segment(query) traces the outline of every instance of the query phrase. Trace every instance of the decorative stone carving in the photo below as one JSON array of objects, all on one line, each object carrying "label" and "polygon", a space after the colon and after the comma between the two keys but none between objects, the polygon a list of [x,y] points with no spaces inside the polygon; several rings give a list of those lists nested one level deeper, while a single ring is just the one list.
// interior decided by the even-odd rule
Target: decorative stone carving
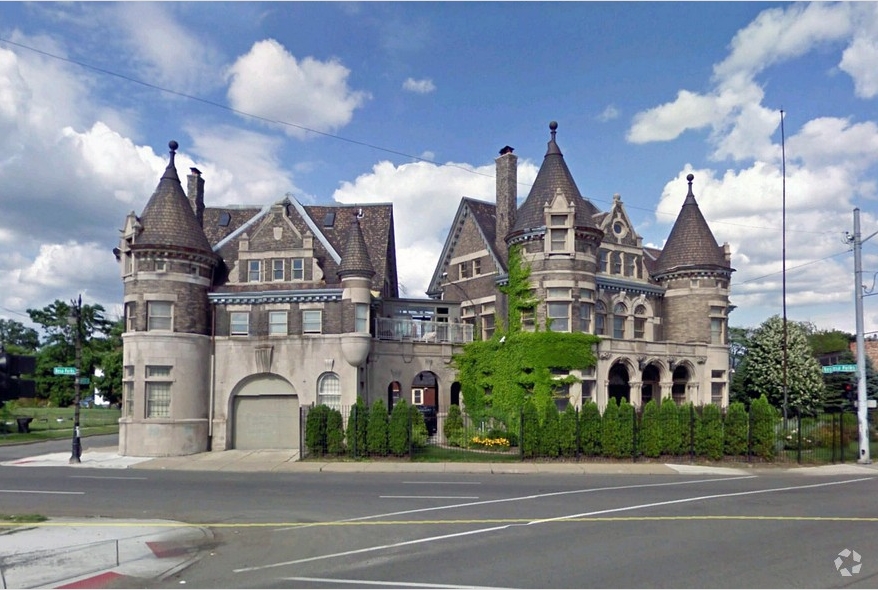
[{"label": "decorative stone carving", "polygon": [[254,348],[255,361],[257,372],[264,373],[271,372],[273,351],[273,346],[263,346]]}]

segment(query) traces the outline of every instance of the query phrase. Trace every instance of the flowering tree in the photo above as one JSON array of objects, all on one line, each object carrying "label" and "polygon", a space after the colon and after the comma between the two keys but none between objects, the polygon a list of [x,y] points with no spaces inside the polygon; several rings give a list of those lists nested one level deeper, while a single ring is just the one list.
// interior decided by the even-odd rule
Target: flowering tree
[{"label": "flowering tree", "polygon": [[[784,382],[787,387],[787,404],[789,409],[796,409],[803,414],[813,414],[822,409],[825,391],[821,366],[812,353],[805,328],[797,322],[786,321],[786,345],[784,345],[784,320],[775,314],[754,331],[748,345],[744,386],[752,399],[764,394],[772,406],[782,409],[784,401]],[[786,379],[784,379],[784,359],[786,349]]]}]

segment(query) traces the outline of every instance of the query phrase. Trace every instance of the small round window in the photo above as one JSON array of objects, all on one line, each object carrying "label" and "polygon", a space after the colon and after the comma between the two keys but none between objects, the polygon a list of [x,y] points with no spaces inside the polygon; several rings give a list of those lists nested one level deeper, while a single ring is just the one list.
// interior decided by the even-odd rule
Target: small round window
[{"label": "small round window", "polygon": [[624,232],[624,227],[622,223],[620,222],[615,222],[613,226],[613,230],[615,234],[620,235]]}]

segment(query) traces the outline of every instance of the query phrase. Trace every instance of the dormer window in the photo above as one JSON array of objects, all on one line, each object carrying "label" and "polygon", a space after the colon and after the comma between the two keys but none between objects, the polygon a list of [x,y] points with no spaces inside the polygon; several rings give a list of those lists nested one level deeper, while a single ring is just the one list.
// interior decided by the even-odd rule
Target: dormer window
[{"label": "dormer window", "polygon": [[272,259],[272,281],[284,281],[284,259]]},{"label": "dormer window", "polygon": [[304,258],[292,258],[292,280],[304,280]]},{"label": "dormer window", "polygon": [[570,227],[570,216],[565,214],[551,214],[549,217],[549,227],[548,231],[549,235],[548,251],[551,253],[567,253],[571,249],[569,241]]}]

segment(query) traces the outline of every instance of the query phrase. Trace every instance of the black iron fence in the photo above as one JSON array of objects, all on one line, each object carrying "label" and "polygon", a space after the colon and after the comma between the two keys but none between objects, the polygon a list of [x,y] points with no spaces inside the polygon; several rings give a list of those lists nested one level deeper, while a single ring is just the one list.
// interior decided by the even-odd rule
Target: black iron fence
[{"label": "black iron fence", "polygon": [[[322,406],[301,408],[301,458],[405,458],[422,461],[489,461],[700,462],[705,461],[816,464],[856,461],[859,453],[858,421],[856,411],[808,416],[791,416],[786,420],[773,414],[766,417],[753,412],[736,415],[720,412],[716,406],[679,406],[674,418],[641,412],[625,405],[610,417],[571,407],[561,412],[548,411],[535,415],[524,412],[506,419],[469,416],[456,405],[436,409],[405,405],[405,411],[388,411],[382,403],[379,410],[362,405],[332,409]],[[871,455],[878,451],[875,410],[869,411]]]}]

